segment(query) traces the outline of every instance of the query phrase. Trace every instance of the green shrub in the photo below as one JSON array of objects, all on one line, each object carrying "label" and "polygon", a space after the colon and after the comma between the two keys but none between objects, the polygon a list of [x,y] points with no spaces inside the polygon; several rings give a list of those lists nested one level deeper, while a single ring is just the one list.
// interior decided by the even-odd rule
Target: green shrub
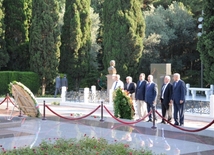
[{"label": "green shrub", "polygon": [[1,71],[0,74],[1,79],[0,82],[0,94],[3,95],[7,95],[5,94],[9,93],[8,85],[13,81],[17,81],[22,83],[27,87],[34,93],[37,93],[39,89],[40,85],[39,82],[39,78],[37,74],[33,72],[27,72],[11,71]]},{"label": "green shrub", "polygon": [[117,117],[125,119],[133,119],[134,113],[133,107],[131,99],[128,95],[126,91],[124,91],[119,88],[115,91],[114,92],[113,96],[114,100],[113,98],[114,104],[114,116]]}]

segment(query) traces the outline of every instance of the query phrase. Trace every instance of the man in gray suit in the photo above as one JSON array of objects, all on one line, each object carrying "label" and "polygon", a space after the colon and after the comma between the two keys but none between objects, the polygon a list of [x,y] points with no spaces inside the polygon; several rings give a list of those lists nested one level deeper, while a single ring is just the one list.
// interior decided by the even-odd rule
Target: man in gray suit
[{"label": "man in gray suit", "polygon": [[61,80],[59,75],[58,75],[55,80],[55,92],[54,96],[56,99],[56,95],[58,94],[58,91],[60,94],[61,84]]}]

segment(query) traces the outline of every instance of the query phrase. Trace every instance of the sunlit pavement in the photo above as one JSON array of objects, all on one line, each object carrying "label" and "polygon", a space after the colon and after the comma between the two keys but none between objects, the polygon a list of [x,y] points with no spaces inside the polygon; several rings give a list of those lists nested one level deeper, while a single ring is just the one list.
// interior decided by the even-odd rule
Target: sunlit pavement
[{"label": "sunlit pavement", "polygon": [[[22,117],[18,117],[19,111],[15,108],[13,113],[10,112],[14,108],[10,103],[7,111],[6,108],[6,103],[0,104],[0,147],[6,149],[6,150],[20,147],[31,146],[29,147],[37,146],[44,140],[53,141],[58,138],[75,138],[79,139],[85,135],[98,138],[102,137],[113,143],[118,142],[122,142],[130,144],[130,147],[139,148],[147,148],[158,154],[163,153],[171,155],[186,154],[194,155],[195,154],[200,154],[209,155],[214,154],[214,124],[204,130],[197,132],[192,132],[209,124],[209,121],[197,121],[185,119],[185,124],[181,128],[189,131],[184,131],[168,124],[160,124],[161,120],[159,116],[155,125],[151,122],[141,122],[131,125],[127,125],[120,123],[114,119],[107,113],[105,109],[103,111],[103,121],[101,121],[101,110],[100,108],[93,114],[83,119],[75,120],[70,120],[72,119],[84,116],[94,110],[99,105],[87,104],[84,105],[76,103],[69,103],[69,105],[64,104],[63,106],[51,105],[52,102],[59,102],[60,98],[53,98],[51,99],[42,99],[38,100],[40,107],[40,112],[43,113],[43,101],[45,101],[48,107],[56,113],[54,114],[45,107],[45,117],[35,118],[28,117],[22,114]],[[113,113],[112,107],[106,104],[105,106]],[[121,120],[125,122],[132,122],[135,120]],[[151,127],[156,127],[156,129],[152,129]],[[59,116],[65,117],[61,119]]]}]

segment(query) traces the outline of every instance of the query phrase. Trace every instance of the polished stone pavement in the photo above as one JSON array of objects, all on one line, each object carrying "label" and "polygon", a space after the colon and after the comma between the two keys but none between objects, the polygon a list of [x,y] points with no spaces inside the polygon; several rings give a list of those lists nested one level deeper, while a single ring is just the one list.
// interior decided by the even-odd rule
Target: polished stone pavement
[{"label": "polished stone pavement", "polygon": [[[190,132],[202,128],[210,123],[206,121],[197,121],[185,119],[185,124],[180,129],[167,124],[160,124],[161,119],[158,116],[158,120],[155,126],[150,122],[140,122],[133,125],[127,125],[120,123],[114,119],[104,110],[104,121],[100,121],[100,115],[101,111],[100,108],[93,114],[83,119],[75,120],[69,120],[69,119],[81,117],[91,112],[97,106],[84,106],[75,104],[55,106],[50,104],[50,102],[59,101],[58,97],[57,99],[46,100],[47,105],[55,112],[61,116],[65,117],[64,119],[57,116],[46,108],[46,120],[42,120],[43,117],[37,118],[33,118],[22,115],[22,117],[18,117],[19,111],[15,108],[11,118],[11,111],[13,107],[10,103],[8,110],[5,110],[6,106],[6,102],[0,105],[0,148],[3,148],[7,150],[15,148],[28,146],[32,147],[37,146],[44,140],[52,141],[58,138],[76,138],[78,139],[84,136],[85,134],[91,137],[103,137],[112,143],[119,142],[129,143],[131,147],[138,148],[147,148],[151,150],[156,154],[163,153],[169,155],[176,155],[180,154],[187,155],[209,155],[214,154],[214,124],[204,130],[197,132]],[[42,102],[40,99],[40,111],[43,112]],[[112,113],[112,108],[107,105],[106,106]],[[122,120],[125,122],[134,122],[129,120]],[[190,130],[188,131],[182,131],[181,129]],[[151,127],[157,127],[156,129],[152,129]]]}]

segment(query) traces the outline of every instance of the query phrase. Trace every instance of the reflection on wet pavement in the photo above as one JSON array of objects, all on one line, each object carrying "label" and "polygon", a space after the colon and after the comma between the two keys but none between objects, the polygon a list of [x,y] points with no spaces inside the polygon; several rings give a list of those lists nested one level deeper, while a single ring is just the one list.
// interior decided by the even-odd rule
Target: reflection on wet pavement
[{"label": "reflection on wet pavement", "polygon": [[[42,118],[31,118],[26,116],[18,117],[20,111],[16,111],[16,114],[11,117],[9,112],[0,112],[0,148],[11,149],[28,146],[32,147],[37,146],[44,140],[52,141],[58,138],[74,138],[81,139],[85,134],[88,136],[97,138],[101,137],[107,139],[111,143],[115,143],[119,142],[128,143],[133,148],[146,148],[151,150],[157,154],[164,153],[168,155],[176,155],[183,154],[187,155],[202,154],[207,155],[214,154],[214,125],[207,129],[199,132],[184,132],[170,125],[164,124],[156,123],[157,130],[152,129],[152,123],[142,122],[132,125],[121,124],[112,118],[106,113],[105,114],[104,122],[100,122],[100,108],[97,113],[84,119],[81,119],[77,121],[62,119],[55,115],[47,113],[46,120],[42,120]],[[66,117],[72,117],[71,114],[77,113],[88,114],[92,110],[87,108],[75,107],[51,106],[58,113]],[[192,129],[193,130],[204,127],[207,123],[196,122],[185,120],[185,128]],[[194,122],[195,126],[191,126]]]},{"label": "reflection on wet pavement", "polygon": [[[48,140],[53,140],[59,138],[76,138],[78,139],[82,137],[86,134],[88,136],[98,138],[102,137],[106,139],[111,143],[122,142],[127,143],[133,148],[142,148],[142,147],[150,149],[155,153],[163,153],[171,155],[177,154],[214,154],[214,138],[213,131],[207,130],[207,134],[193,133],[189,133],[180,131],[168,125],[161,124],[157,124],[157,129],[155,130],[151,129],[152,124],[145,122],[141,122],[132,126],[119,123],[115,122],[112,118],[105,118],[105,122],[100,122],[98,118],[90,117],[76,121],[71,121],[67,120],[54,116],[50,116],[45,120],[26,117],[21,118],[14,117],[13,119],[19,122],[21,122],[21,126],[2,128],[0,136],[0,145],[5,149],[13,149],[14,147],[37,146],[45,139]],[[1,116],[1,120],[3,119]]]}]

